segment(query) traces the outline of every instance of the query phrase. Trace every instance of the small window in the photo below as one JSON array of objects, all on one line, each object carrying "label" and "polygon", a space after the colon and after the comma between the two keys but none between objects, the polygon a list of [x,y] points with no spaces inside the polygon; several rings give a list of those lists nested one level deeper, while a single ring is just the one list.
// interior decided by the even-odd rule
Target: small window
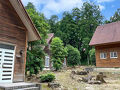
[{"label": "small window", "polygon": [[118,58],[117,52],[110,52],[110,58]]},{"label": "small window", "polygon": [[107,53],[100,53],[100,59],[106,59],[107,57]]}]

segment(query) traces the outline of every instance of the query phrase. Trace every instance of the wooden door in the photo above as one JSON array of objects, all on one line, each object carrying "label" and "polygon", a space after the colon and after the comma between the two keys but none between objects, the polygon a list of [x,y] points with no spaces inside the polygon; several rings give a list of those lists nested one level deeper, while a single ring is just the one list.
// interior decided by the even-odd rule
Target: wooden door
[{"label": "wooden door", "polygon": [[13,45],[11,49],[11,47],[8,48],[7,46],[9,45],[4,46],[0,44],[0,83],[12,83],[13,79],[14,64],[14,60],[15,52]]}]

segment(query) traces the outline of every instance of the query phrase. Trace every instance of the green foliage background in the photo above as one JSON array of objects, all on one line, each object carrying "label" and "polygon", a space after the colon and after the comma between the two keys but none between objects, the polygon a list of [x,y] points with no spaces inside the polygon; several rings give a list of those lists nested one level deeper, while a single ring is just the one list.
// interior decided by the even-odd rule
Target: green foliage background
[{"label": "green foliage background", "polygon": [[[67,48],[63,48],[66,46],[68,47],[68,62],[70,65],[77,65],[81,63],[83,65],[94,65],[95,63],[95,51],[94,47],[90,47],[89,44],[90,41],[97,26],[104,24],[113,22],[118,21],[120,20],[120,9],[118,9],[115,13],[110,19],[111,20],[105,20],[104,22],[104,16],[102,16],[99,6],[98,6],[91,2],[84,2],[82,7],[80,8],[74,8],[70,11],[69,12],[67,11],[64,12],[62,18],[60,18],[56,15],[52,15],[50,19],[46,19],[44,15],[36,10],[36,9],[32,3],[27,3],[29,4],[25,7],[33,22],[39,32],[41,36],[41,40],[36,41],[28,43],[28,48],[27,63],[26,70],[29,70],[31,74],[33,73],[37,73],[39,70],[40,68],[42,71],[43,66],[43,62],[45,54],[43,50],[42,49],[41,45],[46,45],[46,40],[48,32],[49,33],[54,33],[56,38],[53,39],[51,46],[52,55],[52,59],[54,63],[54,67],[58,68],[59,70],[62,65],[62,63],[61,62],[67,54]],[[75,60],[75,62],[69,62],[71,60]],[[72,57],[72,56],[76,56],[77,57]]]},{"label": "green foliage background", "polygon": [[89,51],[93,48],[89,46],[89,43],[97,26],[102,24],[103,22],[103,16],[101,14],[101,10],[100,12],[99,6],[98,6],[93,3],[91,3],[85,2],[82,7],[83,8],[74,8],[72,11],[68,12],[66,10],[63,14],[63,16],[61,20],[58,20],[58,17],[54,15],[49,19],[50,31],[51,32],[55,33],[55,36],[60,37],[62,39],[65,46],[69,44],[70,45],[78,49],[80,53],[81,57],[81,64],[89,65],[90,63],[90,56]]},{"label": "green foliage background", "polygon": [[68,45],[66,46],[68,51],[67,62],[69,66],[71,66],[80,65],[81,63],[80,59],[81,61],[81,58],[80,53],[78,49],[73,47],[74,46]]},{"label": "green foliage background", "polygon": [[25,7],[34,24],[40,34],[41,38],[41,40],[30,42],[28,42],[28,46],[27,57],[26,68],[26,72],[29,71],[30,71],[30,75],[35,74],[36,74],[41,70],[43,69],[44,65],[44,60],[45,54],[43,50],[42,45],[46,45],[46,40],[49,29],[49,23],[48,25],[47,20],[43,14],[38,12],[38,10],[37,12],[33,4],[29,2],[27,6]]}]

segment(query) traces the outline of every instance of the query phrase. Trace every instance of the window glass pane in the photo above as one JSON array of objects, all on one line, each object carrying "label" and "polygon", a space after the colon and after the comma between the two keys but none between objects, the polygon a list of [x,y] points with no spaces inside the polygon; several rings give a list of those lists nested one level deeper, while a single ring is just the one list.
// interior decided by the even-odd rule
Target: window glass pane
[{"label": "window glass pane", "polygon": [[102,54],[102,58],[104,58],[103,52]]},{"label": "window glass pane", "polygon": [[117,57],[117,53],[115,51],[114,56],[115,57]]},{"label": "window glass pane", "polygon": [[110,52],[110,57],[113,58],[117,58],[118,56],[117,57],[117,52]]},{"label": "window glass pane", "polygon": [[106,58],[106,53],[104,53],[104,58]]},{"label": "window glass pane", "polygon": [[106,59],[107,58],[107,54],[105,53],[100,53],[100,59]]}]

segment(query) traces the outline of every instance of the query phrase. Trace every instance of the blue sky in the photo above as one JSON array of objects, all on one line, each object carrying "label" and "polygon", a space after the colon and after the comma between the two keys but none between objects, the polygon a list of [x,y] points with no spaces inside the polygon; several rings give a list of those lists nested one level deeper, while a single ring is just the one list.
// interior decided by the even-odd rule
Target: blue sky
[{"label": "blue sky", "polygon": [[120,8],[120,0],[22,0],[22,1],[24,5],[25,6],[26,6],[28,2],[32,2],[34,4],[38,11],[44,13],[44,15],[48,18],[50,18],[51,15],[57,15],[61,18],[63,12],[65,11],[69,11],[73,8],[76,7],[81,8],[82,4],[86,1],[91,1],[95,3],[95,4],[100,6],[100,10],[101,10],[103,16],[105,16],[105,19],[109,19],[112,15],[113,17],[114,12],[119,8]]}]

